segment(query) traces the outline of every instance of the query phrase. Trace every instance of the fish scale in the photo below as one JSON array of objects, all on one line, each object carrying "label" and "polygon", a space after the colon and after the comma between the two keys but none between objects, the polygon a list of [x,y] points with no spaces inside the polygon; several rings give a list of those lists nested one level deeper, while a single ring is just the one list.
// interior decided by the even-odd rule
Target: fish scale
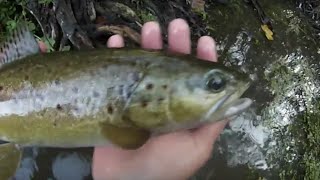
[{"label": "fish scale", "polygon": [[[107,77],[113,71],[106,67],[105,71],[98,71],[94,74],[83,74],[81,78],[74,79],[65,81],[58,84],[55,82],[45,84],[39,88],[35,88],[25,82],[26,85],[19,91],[12,94],[13,101],[6,101],[0,102],[0,116],[10,113],[20,115],[24,115],[32,111],[38,111],[48,107],[55,108],[58,104],[63,105],[68,104],[78,111],[71,114],[81,117],[85,115],[90,115],[90,113],[95,113],[108,102],[116,99],[125,103],[128,99],[128,93],[132,93],[134,88],[133,85],[139,83],[136,81],[131,81],[127,73],[123,73],[116,81],[111,81]],[[95,98],[94,93],[99,94],[99,98]],[[77,93],[74,92],[74,88],[78,89]],[[14,107],[20,107],[17,111]],[[29,109],[24,109],[23,107],[27,107]],[[126,83],[126,85],[122,84]]]}]

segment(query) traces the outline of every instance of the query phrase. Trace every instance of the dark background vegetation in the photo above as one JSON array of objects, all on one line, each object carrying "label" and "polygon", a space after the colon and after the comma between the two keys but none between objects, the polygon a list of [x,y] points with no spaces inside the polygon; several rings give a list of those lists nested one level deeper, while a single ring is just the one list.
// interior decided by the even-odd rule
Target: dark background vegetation
[{"label": "dark background vegetation", "polygon": [[[206,34],[205,26],[207,14],[205,12],[205,7],[209,4],[224,4],[233,3],[241,0],[187,0],[183,1],[171,0],[116,0],[112,1],[96,0],[0,0],[0,41],[14,29],[23,21],[28,23],[29,27],[39,38],[43,40],[50,46],[50,50],[63,50],[67,47],[76,49],[97,47],[103,44],[109,36],[115,33],[123,34],[128,42],[129,46],[139,44],[139,34],[141,26],[146,21],[155,20],[161,23],[164,36],[166,35],[166,26],[173,18],[180,17],[185,19],[189,22],[192,29],[192,38],[197,38],[202,35]],[[301,12],[305,14],[310,22],[314,29],[314,33],[320,36],[320,0],[290,0]],[[251,3],[258,0],[242,0]],[[103,26],[107,27],[101,28]]]}]

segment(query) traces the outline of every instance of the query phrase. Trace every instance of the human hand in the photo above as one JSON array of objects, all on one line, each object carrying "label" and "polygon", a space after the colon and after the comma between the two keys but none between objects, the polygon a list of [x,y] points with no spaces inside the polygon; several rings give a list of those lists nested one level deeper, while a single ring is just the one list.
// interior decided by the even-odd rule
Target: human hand
[{"label": "human hand", "polygon": [[[96,147],[94,151],[93,162],[93,176],[95,180],[115,179],[128,180],[126,179],[151,180],[166,179],[173,180],[187,179],[195,173],[210,157],[214,143],[221,132],[227,123],[226,120],[204,126],[195,130],[184,130],[150,138],[141,148],[134,150],[124,150],[117,147]],[[175,19],[169,24],[168,31],[168,36],[169,50],[181,53],[190,54],[191,50],[190,30],[188,25],[183,19]],[[143,25],[141,42],[142,48],[149,49],[162,49],[162,39],[159,25],[155,22],[149,22]],[[217,61],[217,55],[215,43],[211,37],[203,36],[198,40],[197,51],[197,57],[201,59],[212,61]],[[107,44],[109,48],[120,48],[124,46],[124,41],[122,37],[118,35],[110,37]]]}]

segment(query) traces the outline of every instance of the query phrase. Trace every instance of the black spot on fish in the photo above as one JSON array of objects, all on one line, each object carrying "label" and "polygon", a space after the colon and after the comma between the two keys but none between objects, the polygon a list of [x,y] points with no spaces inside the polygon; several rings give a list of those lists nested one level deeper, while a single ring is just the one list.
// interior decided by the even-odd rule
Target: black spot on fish
[{"label": "black spot on fish", "polygon": [[74,107],[73,110],[78,113],[80,112],[80,109],[78,107]]},{"label": "black spot on fish", "polygon": [[61,83],[61,81],[57,79],[54,81],[55,85],[60,85]]},{"label": "black spot on fish", "polygon": [[165,98],[161,97],[159,97],[158,100],[158,102],[161,102],[165,100]]},{"label": "black spot on fish", "polygon": [[148,106],[148,102],[145,100],[144,99],[141,103],[141,106],[144,108]]},{"label": "black spot on fish", "polygon": [[57,125],[57,123],[55,122],[53,122],[53,126],[56,127]]},{"label": "black spot on fish", "polygon": [[3,86],[0,86],[0,91],[1,91],[5,88]]},{"label": "black spot on fish", "polygon": [[62,106],[59,104],[57,104],[56,109],[58,110],[62,110]]},{"label": "black spot on fish", "polygon": [[149,90],[153,89],[153,84],[150,83],[146,85],[146,89]]},{"label": "black spot on fish", "polygon": [[107,110],[109,114],[113,114],[114,109],[113,108],[110,104],[107,108]]},{"label": "black spot on fish", "polygon": [[165,84],[166,85],[162,85],[162,87],[165,91],[166,90],[168,86]]},{"label": "black spot on fish", "polygon": [[95,91],[93,93],[93,97],[98,98],[100,95],[101,94]]},{"label": "black spot on fish", "polygon": [[26,75],[24,79],[27,80],[29,80],[29,75]]}]

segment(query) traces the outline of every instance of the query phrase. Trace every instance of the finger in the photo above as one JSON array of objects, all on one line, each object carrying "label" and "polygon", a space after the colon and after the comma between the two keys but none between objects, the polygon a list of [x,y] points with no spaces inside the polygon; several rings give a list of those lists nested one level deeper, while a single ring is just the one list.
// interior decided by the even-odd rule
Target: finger
[{"label": "finger", "polygon": [[217,57],[216,44],[213,38],[209,36],[201,36],[203,37],[199,38],[197,46],[197,57],[201,59],[206,60],[217,62]]},{"label": "finger", "polygon": [[45,43],[42,41],[38,41],[38,44],[41,52],[43,53],[47,52],[47,48]]},{"label": "finger", "polygon": [[168,28],[168,38],[169,50],[171,51],[188,54],[191,52],[191,48],[190,29],[188,24],[185,20],[181,19],[176,19],[172,21],[171,21]]},{"label": "finger", "polygon": [[122,37],[123,36],[118,35],[114,35],[110,37],[107,42],[107,46],[110,48],[120,48],[124,47],[124,41]]},{"label": "finger", "polygon": [[156,49],[154,50],[162,49],[162,40],[160,27],[158,23],[156,22],[151,21],[144,24],[141,31],[142,37],[141,38],[142,47],[146,49]]}]

